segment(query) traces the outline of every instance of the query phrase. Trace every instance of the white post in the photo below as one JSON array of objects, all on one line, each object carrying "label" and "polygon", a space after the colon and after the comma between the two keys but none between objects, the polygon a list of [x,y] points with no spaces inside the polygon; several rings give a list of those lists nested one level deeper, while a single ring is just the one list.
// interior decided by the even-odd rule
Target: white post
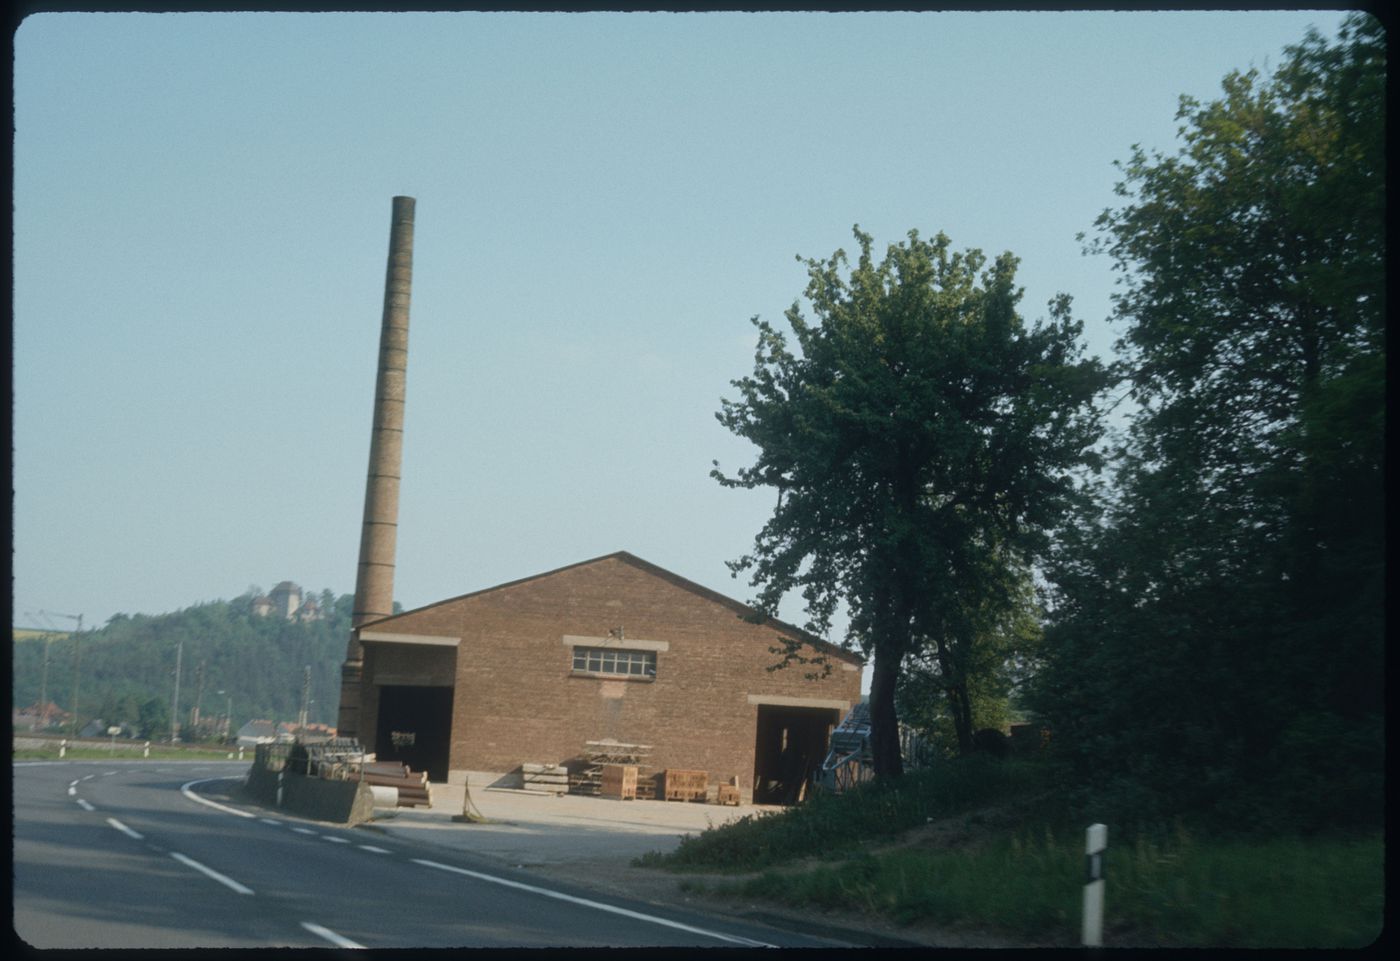
[{"label": "white post", "polygon": [[66,739],[61,739],[60,744],[59,754],[59,758],[64,758],[66,754],[66,749],[67,743]]},{"label": "white post", "polygon": [[150,741],[145,741],[143,749],[143,758],[149,758],[150,754]]},{"label": "white post", "polygon": [[1102,947],[1102,936],[1104,897],[1103,853],[1106,849],[1107,829],[1104,824],[1093,824],[1086,830],[1086,880],[1083,896],[1082,942],[1085,947]]}]

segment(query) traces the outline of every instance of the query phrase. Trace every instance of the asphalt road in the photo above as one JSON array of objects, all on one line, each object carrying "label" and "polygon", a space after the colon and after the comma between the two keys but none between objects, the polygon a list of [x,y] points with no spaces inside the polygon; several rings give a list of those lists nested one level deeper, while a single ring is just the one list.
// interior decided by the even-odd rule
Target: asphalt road
[{"label": "asphalt road", "polygon": [[280,817],[231,799],[227,793],[247,772],[247,762],[15,762],[13,770],[14,836],[14,927],[19,939],[36,948],[371,947],[829,947],[833,942],[763,926],[600,896],[585,889],[553,884],[472,855],[352,829]]}]

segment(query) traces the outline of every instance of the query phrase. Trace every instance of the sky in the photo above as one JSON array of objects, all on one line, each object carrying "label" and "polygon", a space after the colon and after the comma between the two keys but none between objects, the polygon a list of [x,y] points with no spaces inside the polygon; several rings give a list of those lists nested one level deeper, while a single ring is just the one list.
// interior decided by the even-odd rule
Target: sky
[{"label": "sky", "polygon": [[[1340,11],[1119,13],[33,14],[14,34],[13,623],[100,626],[117,613],[163,613],[291,580],[308,590],[354,593],[392,196],[415,196],[417,211],[395,595],[406,610],[623,549],[742,602],[756,592],[724,564],[748,552],[774,504],[773,492],[725,490],[708,475],[716,459],[728,474],[753,462],[754,449],[718,424],[714,414],[754,364],[754,315],[778,323],[806,286],[804,259],[855,250],[854,224],[874,235],[877,254],[909,233],[947,233],[955,248],[1017,254],[1025,320],[1042,319],[1057,292],[1071,294],[1091,353],[1110,354],[1112,265],[1076,240],[1108,205],[1131,146],[1175,152],[1179,95],[1213,100],[1232,69],[1271,71],[1311,25],[1333,37]],[[798,625],[806,620],[796,597],[779,614]]]}]

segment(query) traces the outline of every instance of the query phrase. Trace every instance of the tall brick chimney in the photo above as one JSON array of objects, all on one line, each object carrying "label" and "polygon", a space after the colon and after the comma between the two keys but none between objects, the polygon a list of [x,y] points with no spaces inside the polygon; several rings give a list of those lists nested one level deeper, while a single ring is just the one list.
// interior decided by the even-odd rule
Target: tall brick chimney
[{"label": "tall brick chimney", "polygon": [[393,584],[401,461],[412,266],[415,199],[397,195],[393,200],[372,432],[362,531],[351,632],[343,667],[338,724],[339,736],[364,738],[366,732],[359,731],[362,706],[363,648],[358,637],[360,626],[392,614]]}]

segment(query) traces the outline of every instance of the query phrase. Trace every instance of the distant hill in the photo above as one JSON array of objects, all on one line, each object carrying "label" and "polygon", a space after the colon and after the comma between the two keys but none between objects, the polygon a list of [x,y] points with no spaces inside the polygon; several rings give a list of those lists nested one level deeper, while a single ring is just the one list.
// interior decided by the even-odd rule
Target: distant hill
[{"label": "distant hill", "polygon": [[[205,729],[220,728],[231,701],[233,729],[251,719],[295,721],[300,710],[305,667],[312,669],[308,721],[335,724],[338,708],[341,666],[349,636],[353,596],[319,593],[320,620],[301,621],[255,611],[258,592],[252,591],[231,601],[219,600],[160,615],[114,615],[103,628],[75,635],[52,633],[48,645],[47,698],[68,712],[72,709],[76,645],[79,727],[96,717],[109,724],[125,724],[147,737],[168,736],[177,648],[182,640],[179,704],[182,726],[189,730],[197,701]],[[15,709],[37,704],[43,684],[45,644],[40,630],[25,640],[16,628],[12,659],[12,696]]]}]

